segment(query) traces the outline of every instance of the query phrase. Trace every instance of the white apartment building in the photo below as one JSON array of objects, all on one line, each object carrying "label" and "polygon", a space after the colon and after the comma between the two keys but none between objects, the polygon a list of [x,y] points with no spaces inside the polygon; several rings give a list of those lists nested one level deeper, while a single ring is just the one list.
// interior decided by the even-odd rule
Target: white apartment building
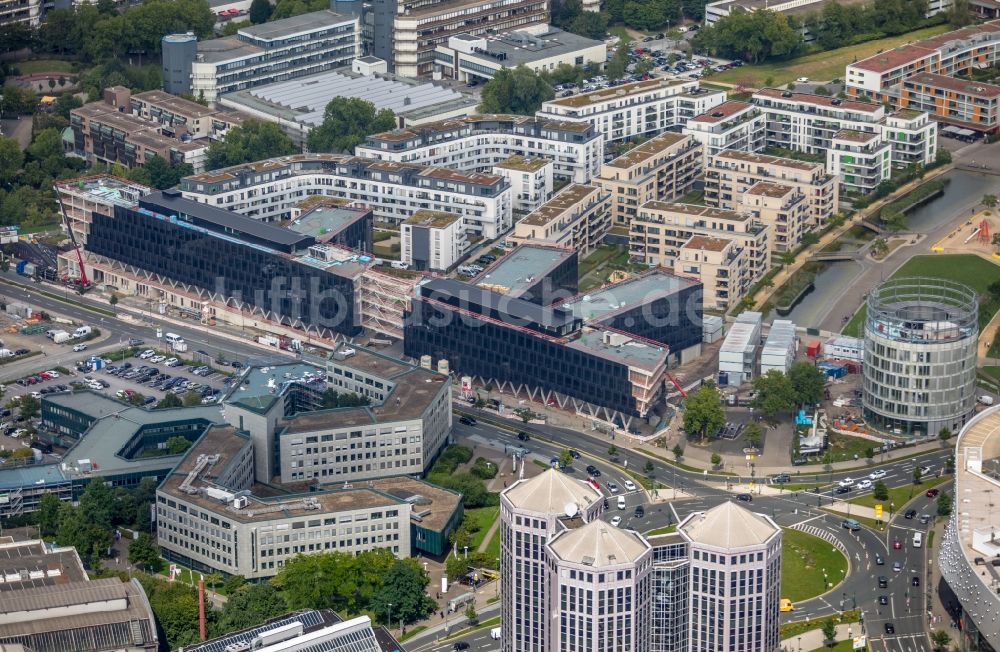
[{"label": "white apartment building", "polygon": [[167,35],[163,42],[163,61],[165,90],[172,93],[189,92],[195,97],[214,104],[220,95],[347,66],[360,54],[360,27],[358,17],[324,10],[242,28],[234,35],[193,44],[189,35]]},{"label": "white apartment building", "polygon": [[759,107],[748,103],[734,100],[725,102],[687,121],[682,133],[691,137],[702,144],[705,160],[725,150],[731,150],[747,152],[759,152],[766,146],[765,129],[765,119]]},{"label": "white apartment building", "polygon": [[357,156],[386,161],[445,167],[467,172],[488,172],[497,164],[514,156],[526,158],[543,158],[553,161],[553,176],[577,183],[586,183],[599,174],[604,154],[604,141],[600,132],[589,124],[513,115],[473,115],[461,119],[447,120],[406,129],[399,129],[369,136],[365,143],[354,148]]},{"label": "white apartment building", "polygon": [[397,226],[421,209],[460,214],[469,233],[492,240],[511,227],[512,207],[510,185],[501,177],[489,174],[459,172],[455,170],[331,154],[303,154],[264,160],[186,177],[180,184],[183,197],[269,222],[290,219],[294,207],[305,198],[315,195],[338,197],[367,205],[373,210],[376,220]]},{"label": "white apartment building", "polygon": [[766,145],[824,156],[830,148],[834,135],[843,130],[876,133],[892,146],[892,163],[900,168],[915,162],[926,164],[933,162],[936,154],[936,124],[917,112],[899,112],[889,121],[884,105],[869,102],[766,88],[753,93],[753,101],[761,110],[766,120]]},{"label": "white apartment building", "polygon": [[849,130],[841,130],[832,138],[830,147],[827,151],[827,169],[839,178],[840,192],[845,196],[871,194],[881,182],[890,178],[892,169],[891,148],[889,144],[884,142],[879,134]]},{"label": "white apartment building", "polygon": [[679,524],[678,531],[689,544],[690,574],[690,652],[717,652],[721,650],[743,650],[747,652],[773,652],[779,649],[779,616],[782,530],[767,516],[749,511],[731,502],[726,502],[705,512],[691,514]]},{"label": "white apartment building", "polygon": [[707,205],[730,210],[739,210],[743,193],[759,182],[768,182],[791,187],[806,197],[809,226],[823,226],[828,219],[839,211],[838,178],[827,171],[824,164],[749,152],[725,150],[707,158],[705,173],[705,201]]},{"label": "white apartment building", "polygon": [[651,608],[652,547],[638,532],[618,528],[605,521],[596,519],[577,527],[563,530],[548,542],[545,553],[551,564],[548,613],[558,616],[550,628],[550,649],[569,652],[604,652],[610,650],[649,650],[651,627],[650,618],[646,617]]},{"label": "white apartment building", "polygon": [[527,652],[541,649],[552,650],[551,643],[551,624],[553,591],[558,589],[558,579],[548,557],[547,543],[563,531],[575,529],[599,518],[603,510],[603,495],[589,485],[553,468],[531,479],[519,480],[501,493],[501,632],[501,649],[505,652]]},{"label": "white apartment building", "polygon": [[468,246],[465,230],[461,217],[455,214],[425,210],[420,210],[402,223],[400,228],[401,246],[401,261],[419,271],[431,270],[438,271],[446,271],[458,262]]},{"label": "white apartment building", "polygon": [[540,207],[517,222],[512,233],[508,237],[508,242],[558,246],[577,250],[580,256],[585,256],[596,248],[610,229],[609,195],[601,186],[572,184],[561,191]]},{"label": "white apartment building", "polygon": [[727,333],[719,352],[719,373],[728,375],[728,384],[735,387],[751,381],[756,376],[757,368],[757,354],[761,344],[762,316],[761,312],[754,312],[746,311],[739,314]]},{"label": "white apartment building", "polygon": [[513,212],[529,213],[537,209],[552,197],[553,189],[553,174],[554,164],[552,160],[541,158],[527,158],[520,156],[513,156],[493,166],[492,173],[505,179],[510,183]]},{"label": "white apartment building", "polygon": [[637,217],[632,220],[629,226],[630,259],[639,263],[676,269],[676,262],[680,257],[682,247],[694,237],[699,236],[714,239],[734,240],[745,253],[746,265],[751,285],[770,269],[772,248],[773,227],[756,219],[748,212],[738,213],[734,211],[695,205],[653,201],[642,206]]},{"label": "white apartment building", "polygon": [[620,142],[640,136],[653,137],[669,129],[683,126],[691,119],[724,102],[726,98],[725,92],[700,89],[697,81],[662,78],[657,78],[544,102],[536,117],[566,122],[588,123],[603,134],[605,142]]}]

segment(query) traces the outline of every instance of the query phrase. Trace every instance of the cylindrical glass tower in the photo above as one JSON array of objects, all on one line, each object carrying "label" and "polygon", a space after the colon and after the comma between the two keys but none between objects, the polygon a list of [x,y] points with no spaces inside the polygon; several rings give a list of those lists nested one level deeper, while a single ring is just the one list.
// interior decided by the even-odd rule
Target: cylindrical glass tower
[{"label": "cylindrical glass tower", "polygon": [[864,332],[865,346],[863,370],[863,405],[865,417],[873,426],[893,434],[908,436],[935,435],[944,427],[957,433],[974,413],[978,323],[978,297],[972,289],[962,284],[942,279],[912,277],[887,281],[869,293]]}]

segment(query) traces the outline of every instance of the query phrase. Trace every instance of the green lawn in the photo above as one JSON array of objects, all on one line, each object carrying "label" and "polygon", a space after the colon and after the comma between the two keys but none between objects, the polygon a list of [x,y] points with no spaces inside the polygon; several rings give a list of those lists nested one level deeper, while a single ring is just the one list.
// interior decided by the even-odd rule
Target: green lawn
[{"label": "green lawn", "polygon": [[779,636],[782,642],[815,629],[820,629],[826,620],[833,620],[836,624],[845,623],[854,623],[859,621],[861,613],[857,610],[851,610],[837,615],[803,621],[798,621],[781,624],[779,632]]},{"label": "green lawn", "polygon": [[470,550],[477,550],[487,534],[490,528],[499,516],[499,506],[472,509],[465,510],[465,518],[478,525],[478,530],[473,534],[471,543]]},{"label": "green lawn", "polygon": [[[985,295],[990,284],[1000,279],[1000,266],[974,255],[954,254],[956,255],[929,255],[915,256],[901,266],[890,278],[899,278],[917,276],[922,276],[947,279],[966,284],[981,295]],[[858,337],[862,335],[862,327],[867,308],[863,305],[842,330],[843,334]],[[1000,307],[1000,301],[990,299],[980,303],[979,324],[981,329],[989,322]]]},{"label": "green lawn", "polygon": [[893,504],[896,512],[900,511],[911,499],[921,495],[929,489],[952,479],[951,476],[946,475],[941,477],[925,478],[919,485],[909,484],[899,487],[889,489],[889,500],[877,500],[871,493],[849,500],[850,503],[871,507],[878,503],[883,503],[887,512],[889,504]]},{"label": "green lawn", "polygon": [[664,534],[675,532],[677,528],[677,524],[672,524],[667,526],[654,529],[649,531],[644,534],[648,537]]},{"label": "green lawn", "polygon": [[498,527],[489,541],[484,552],[491,559],[499,559],[501,552],[501,528]]},{"label": "green lawn", "polygon": [[[26,75],[47,72],[64,72],[68,73],[72,71],[72,63],[69,61],[54,59],[37,59],[17,62],[13,63],[22,75]],[[61,88],[57,85],[57,89]]]},{"label": "green lawn", "polygon": [[800,77],[808,77],[813,80],[826,81],[838,78],[843,79],[845,75],[845,67],[856,60],[860,60],[884,50],[895,48],[904,44],[937,35],[948,31],[952,28],[945,24],[918,30],[905,34],[876,40],[824,52],[817,52],[786,61],[776,61],[763,64],[739,67],[709,76],[706,80],[737,84],[747,81],[751,87],[762,87],[768,78],[772,78],[774,86],[782,86]]},{"label": "green lawn", "polygon": [[860,437],[855,437],[831,432],[829,436],[829,448],[830,456],[828,460],[826,453],[808,456],[806,465],[824,465],[829,461],[836,462],[866,459],[866,453],[868,449],[876,446],[876,442]]},{"label": "green lawn", "polygon": [[[844,578],[848,565],[846,557],[829,543],[817,537],[797,530],[785,529],[782,536],[782,554],[781,597],[790,599],[794,603],[813,598],[824,593]],[[827,575],[824,580],[824,569]]]}]

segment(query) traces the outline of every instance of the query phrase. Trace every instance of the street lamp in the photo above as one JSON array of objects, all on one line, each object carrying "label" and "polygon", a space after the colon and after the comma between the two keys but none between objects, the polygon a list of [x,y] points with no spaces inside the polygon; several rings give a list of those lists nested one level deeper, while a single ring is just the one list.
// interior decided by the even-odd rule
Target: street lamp
[{"label": "street lamp", "polygon": [[388,603],[388,618],[387,620],[389,629],[391,630],[392,621],[391,614],[391,610],[393,606],[393,604],[392,603]]}]

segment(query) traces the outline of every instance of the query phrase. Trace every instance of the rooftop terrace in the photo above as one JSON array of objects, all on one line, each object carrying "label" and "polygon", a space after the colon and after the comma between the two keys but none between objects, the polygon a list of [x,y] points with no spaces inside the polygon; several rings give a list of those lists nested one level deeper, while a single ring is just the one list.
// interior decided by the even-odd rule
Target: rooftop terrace
[{"label": "rooftop terrace", "polygon": [[537,226],[546,225],[565,216],[580,204],[590,199],[595,199],[601,195],[601,189],[593,185],[571,184],[557,194],[551,199],[521,220],[522,224]]}]

